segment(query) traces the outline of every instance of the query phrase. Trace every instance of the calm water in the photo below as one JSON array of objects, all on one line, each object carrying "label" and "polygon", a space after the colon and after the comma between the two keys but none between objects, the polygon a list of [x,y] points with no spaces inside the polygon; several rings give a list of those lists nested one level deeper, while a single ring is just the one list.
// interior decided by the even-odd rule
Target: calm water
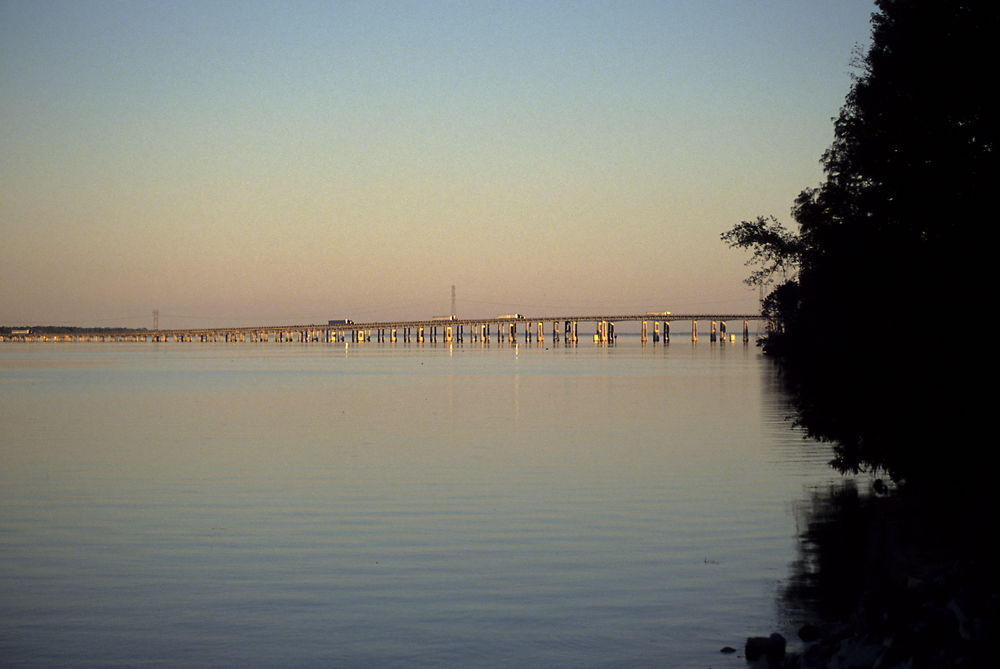
[{"label": "calm water", "polygon": [[795,506],[810,488],[833,479],[826,448],[803,441],[784,420],[787,410],[772,368],[753,345],[676,341],[665,348],[622,337],[616,347],[455,344],[0,344],[0,664],[5,666],[514,667],[739,667],[744,660],[718,654],[721,647],[787,626],[774,600],[795,553]]}]

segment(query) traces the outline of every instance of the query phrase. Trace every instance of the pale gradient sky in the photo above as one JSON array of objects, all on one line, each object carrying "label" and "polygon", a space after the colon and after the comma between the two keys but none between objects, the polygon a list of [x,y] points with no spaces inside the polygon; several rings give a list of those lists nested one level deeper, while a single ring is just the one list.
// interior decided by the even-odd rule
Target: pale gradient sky
[{"label": "pale gradient sky", "polygon": [[868,44],[872,0],[662,0],[655,2],[440,2],[70,1],[0,0],[0,323],[151,327],[154,308],[163,327],[325,322],[328,318],[419,318],[448,313],[454,283],[460,316],[663,310],[756,311],[757,293],[743,285],[745,255],[725,248],[718,235],[741,220],[771,213],[786,221],[794,195],[821,180],[819,157],[832,139],[832,122],[848,92],[854,46]]}]

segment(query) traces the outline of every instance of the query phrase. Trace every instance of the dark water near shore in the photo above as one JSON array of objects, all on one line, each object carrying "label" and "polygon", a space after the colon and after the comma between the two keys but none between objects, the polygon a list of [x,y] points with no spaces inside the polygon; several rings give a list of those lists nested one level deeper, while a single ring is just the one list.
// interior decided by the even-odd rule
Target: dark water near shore
[{"label": "dark water near shore", "polygon": [[753,345],[676,342],[665,348],[622,336],[617,347],[455,344],[1,344],[0,366],[0,663],[6,666],[671,667],[743,666],[743,661],[717,651],[750,635],[788,628],[777,599],[796,553],[796,508],[811,489],[840,478],[826,466],[828,448],[804,440],[784,420],[789,411],[772,366]]}]

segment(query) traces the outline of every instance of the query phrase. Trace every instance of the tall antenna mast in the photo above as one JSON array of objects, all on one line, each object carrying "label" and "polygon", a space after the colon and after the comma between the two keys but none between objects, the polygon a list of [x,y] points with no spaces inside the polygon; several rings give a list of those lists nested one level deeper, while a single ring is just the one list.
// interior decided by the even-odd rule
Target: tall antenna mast
[{"label": "tall antenna mast", "polygon": [[456,314],[456,288],[454,284],[451,287],[451,310],[450,315],[454,317]]}]

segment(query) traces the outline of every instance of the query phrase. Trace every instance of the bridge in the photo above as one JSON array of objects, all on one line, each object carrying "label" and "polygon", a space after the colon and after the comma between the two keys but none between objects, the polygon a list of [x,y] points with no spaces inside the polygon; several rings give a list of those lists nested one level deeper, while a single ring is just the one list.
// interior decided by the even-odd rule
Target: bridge
[{"label": "bridge", "polygon": [[[691,340],[699,340],[699,323],[707,322],[706,333],[712,341],[736,340],[736,335],[728,332],[728,321],[740,321],[743,341],[749,341],[749,322],[765,320],[761,314],[731,313],[692,313],[648,312],[640,314],[601,314],[546,316],[527,316],[515,314],[483,318],[435,317],[427,320],[356,322],[349,320],[332,320],[325,324],[280,325],[208,328],[150,330],[78,329],[66,334],[47,334],[18,329],[0,337],[0,341],[22,341],[55,342],[59,341],[234,342],[361,342],[372,341],[387,342],[461,341],[518,340],[543,342],[548,336],[554,341],[575,342],[579,340],[580,323],[593,323],[593,340],[602,343],[614,343],[616,323],[639,322],[642,342],[669,342],[671,321],[691,322]],[[547,336],[547,323],[552,325]]]}]

